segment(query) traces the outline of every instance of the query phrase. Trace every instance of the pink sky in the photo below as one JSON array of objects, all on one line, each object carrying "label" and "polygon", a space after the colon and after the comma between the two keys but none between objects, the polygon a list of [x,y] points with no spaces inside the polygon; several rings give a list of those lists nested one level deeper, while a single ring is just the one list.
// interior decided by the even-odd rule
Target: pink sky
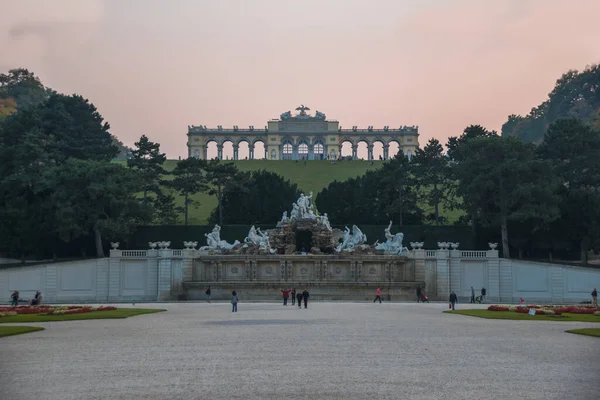
[{"label": "pink sky", "polygon": [[525,114],[545,99],[562,72],[600,62],[600,0],[517,0],[495,1],[463,0],[302,0],[174,0],[88,0],[18,1],[0,0],[0,71],[23,66],[37,73],[46,85],[64,93],[79,93],[91,99],[112,127],[112,132],[129,146],[143,134],[160,143],[170,159],[187,155],[186,134],[188,125],[263,127],[267,120],[302,103],[325,113],[344,127],[419,125],[421,145],[434,136],[444,143],[449,136],[458,135],[469,124],[480,124],[499,131],[508,114]]}]

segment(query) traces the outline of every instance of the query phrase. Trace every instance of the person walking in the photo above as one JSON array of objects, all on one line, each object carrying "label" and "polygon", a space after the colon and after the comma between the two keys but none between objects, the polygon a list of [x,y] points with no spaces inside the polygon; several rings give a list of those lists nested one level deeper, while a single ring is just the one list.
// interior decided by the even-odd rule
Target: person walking
[{"label": "person walking", "polygon": [[300,309],[301,307],[301,305],[303,296],[303,292],[298,291],[296,297],[297,295],[297,304]]},{"label": "person walking", "polygon": [[19,295],[19,291],[15,290],[11,295],[11,306],[18,306]]},{"label": "person walking", "polygon": [[595,307],[598,307],[598,296],[596,288],[595,287],[591,294],[592,296],[592,302]]},{"label": "person walking", "polygon": [[289,297],[290,291],[287,289],[280,289],[281,293],[282,293],[283,301],[283,305],[286,306],[287,306],[287,302]]},{"label": "person walking", "polygon": [[231,299],[232,307],[232,312],[237,312],[237,305],[239,301],[239,299],[237,295],[236,291],[232,291],[232,301]]},{"label": "person walking", "polygon": [[421,298],[422,290],[420,286],[418,286],[416,290],[417,300],[418,304],[420,302]]},{"label": "person walking", "polygon": [[306,310],[308,301],[309,295],[309,294],[308,290],[305,289],[302,293],[302,297],[304,302],[304,307]]},{"label": "person walking", "polygon": [[449,298],[449,302],[451,305],[451,309],[454,310],[455,310],[455,305],[457,302],[457,296],[454,291],[452,291]]},{"label": "person walking", "polygon": [[376,290],[376,296],[373,302],[375,303],[378,299],[379,301],[380,305],[382,301],[381,300],[381,290],[379,286]]},{"label": "person walking", "polygon": [[211,295],[212,291],[211,290],[211,286],[209,285],[207,290],[205,291],[207,292],[205,292],[208,297],[207,298],[207,302],[210,303],[211,303]]},{"label": "person walking", "polygon": [[295,305],[296,296],[296,292],[295,288],[292,288],[291,291],[291,297],[292,305]]},{"label": "person walking", "polygon": [[475,303],[475,292],[473,286],[471,286],[471,303]]},{"label": "person walking", "polygon": [[485,297],[487,292],[485,287],[484,286],[481,290],[481,303],[484,304],[485,304]]}]

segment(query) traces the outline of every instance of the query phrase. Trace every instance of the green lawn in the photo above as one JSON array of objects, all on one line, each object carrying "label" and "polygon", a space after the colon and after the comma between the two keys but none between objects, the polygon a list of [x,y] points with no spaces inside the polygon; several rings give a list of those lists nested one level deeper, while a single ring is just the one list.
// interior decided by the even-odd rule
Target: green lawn
[{"label": "green lawn", "polygon": [[576,334],[590,336],[596,337],[600,337],[600,328],[583,328],[579,329],[568,330],[565,332]]},{"label": "green lawn", "polygon": [[0,326],[0,337],[2,337],[22,334],[37,331],[43,330],[45,329],[41,327],[25,326]]},{"label": "green lawn", "polygon": [[[305,166],[303,161],[279,160],[240,160],[224,162],[232,162],[240,171],[265,170],[276,173],[297,184],[300,190],[308,194],[311,190],[315,195],[333,181],[343,181],[363,175],[369,170],[380,168],[383,162],[378,160],[373,162],[365,160],[344,161],[333,164],[326,160],[315,160],[307,161]],[[201,193],[191,198],[201,204],[198,208],[189,210],[189,225],[205,225],[212,211],[217,205],[216,198],[205,193]],[[461,215],[461,211],[447,211],[441,208],[440,213],[448,219],[450,223],[455,222]],[[178,160],[167,160],[164,165],[165,169],[169,171],[173,170]],[[183,197],[175,195],[177,206],[183,205]],[[179,221],[183,224],[183,215]]]},{"label": "green lawn", "polygon": [[96,311],[87,313],[60,315],[50,315],[24,314],[12,316],[0,317],[0,323],[13,323],[36,322],[63,321],[99,319],[110,319],[125,318],[138,315],[154,313],[165,311],[164,309],[147,309],[125,308],[120,308],[116,310],[102,311]]},{"label": "green lawn", "polygon": [[577,321],[582,322],[595,322],[600,323],[600,316],[597,316],[589,314],[572,314],[566,313],[559,316],[547,315],[536,315],[532,316],[528,314],[513,312],[515,311],[494,311],[475,309],[468,309],[464,310],[448,310],[443,312],[489,319],[521,320],[550,321],[560,321],[573,322]]}]

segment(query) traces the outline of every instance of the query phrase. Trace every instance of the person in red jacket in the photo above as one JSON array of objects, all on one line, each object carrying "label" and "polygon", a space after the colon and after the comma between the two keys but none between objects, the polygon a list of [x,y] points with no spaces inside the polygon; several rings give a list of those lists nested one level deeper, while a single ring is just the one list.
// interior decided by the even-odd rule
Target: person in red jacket
[{"label": "person in red jacket", "polygon": [[290,290],[286,289],[281,289],[283,290],[280,290],[282,294],[283,300],[283,305],[286,306],[287,306],[287,302],[289,297]]},{"label": "person in red jacket", "polygon": [[378,299],[379,301],[380,305],[382,301],[381,300],[381,290],[379,286],[376,290],[376,296],[374,300],[375,303]]}]

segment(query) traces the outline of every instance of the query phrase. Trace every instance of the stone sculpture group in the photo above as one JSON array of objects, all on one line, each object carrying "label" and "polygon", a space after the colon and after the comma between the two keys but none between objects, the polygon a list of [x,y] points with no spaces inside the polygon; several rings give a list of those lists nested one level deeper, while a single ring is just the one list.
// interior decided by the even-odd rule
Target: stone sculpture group
[{"label": "stone sculpture group", "polygon": [[[332,229],[327,214],[317,215],[312,202],[313,195],[311,191],[307,197],[302,193],[296,202],[292,204],[292,209],[289,215],[285,210],[281,219],[277,224],[277,228],[266,231],[262,231],[253,225],[243,243],[236,241],[232,244],[220,239],[220,226],[216,224],[211,233],[205,234],[207,245],[200,248],[199,250],[232,254],[256,253],[261,254],[275,254],[279,248],[287,253],[289,248],[295,248],[295,243],[289,243],[295,236],[295,230],[300,230],[316,232],[321,244],[310,251],[313,252],[320,252],[327,249],[336,253],[351,253],[357,251],[364,253],[379,253],[393,255],[400,255],[408,251],[403,245],[403,236],[402,232],[391,234],[392,221],[385,230],[386,242],[372,245],[367,244],[367,236],[354,224],[351,229],[346,226],[343,232],[338,229]],[[322,245],[323,237],[327,243],[326,245]]]}]

